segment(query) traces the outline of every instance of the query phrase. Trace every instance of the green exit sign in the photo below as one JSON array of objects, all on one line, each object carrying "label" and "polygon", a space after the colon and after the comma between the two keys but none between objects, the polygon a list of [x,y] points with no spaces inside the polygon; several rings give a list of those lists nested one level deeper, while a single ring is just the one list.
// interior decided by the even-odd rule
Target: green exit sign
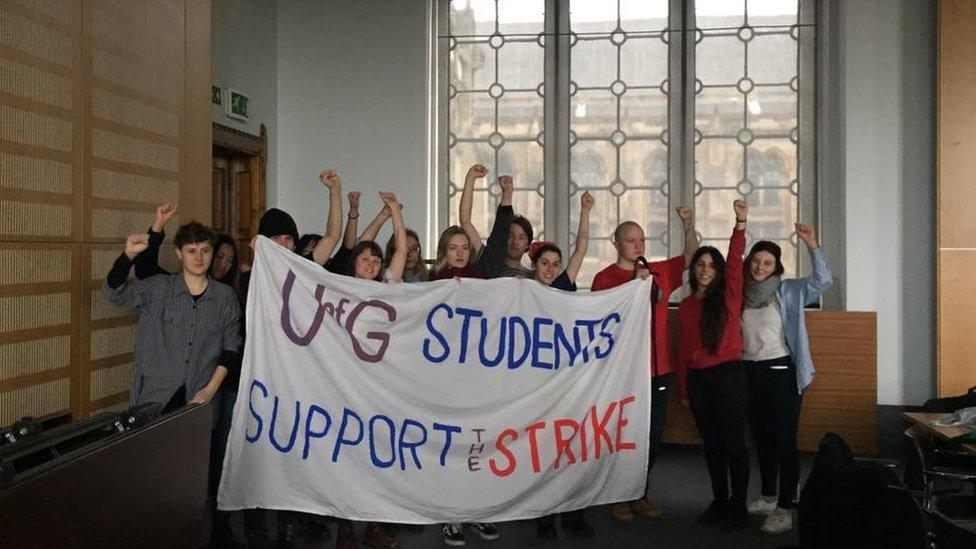
[{"label": "green exit sign", "polygon": [[225,114],[229,117],[241,120],[248,120],[250,115],[249,104],[249,98],[241,92],[227,87],[224,91],[222,104],[223,104]]}]

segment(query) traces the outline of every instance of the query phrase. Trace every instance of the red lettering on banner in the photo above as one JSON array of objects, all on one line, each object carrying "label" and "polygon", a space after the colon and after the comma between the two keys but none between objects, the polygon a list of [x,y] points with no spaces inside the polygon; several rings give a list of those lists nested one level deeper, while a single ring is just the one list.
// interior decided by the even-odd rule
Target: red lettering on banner
[{"label": "red lettering on banner", "polygon": [[546,424],[544,421],[541,421],[530,425],[525,428],[525,429],[528,434],[529,438],[531,461],[533,472],[538,473],[540,472],[540,461],[536,433],[539,429],[544,428]]},{"label": "red lettering on banner", "polygon": [[[576,437],[579,430],[579,425],[574,419],[562,418],[554,421],[555,446],[556,457],[554,463],[554,469],[559,469],[561,456],[565,454],[567,459],[568,465],[575,463],[576,459],[571,447],[571,443]],[[573,432],[568,436],[564,436],[563,431],[563,427],[570,427]],[[585,440],[582,446],[585,448]]]},{"label": "red lettering on banner", "polygon": [[617,451],[628,449],[636,449],[636,444],[632,441],[622,441],[622,430],[629,422],[624,416],[624,409],[625,405],[635,400],[635,396],[631,395],[620,400],[620,405],[618,409],[618,417],[616,427],[616,443]]},{"label": "red lettering on banner", "polygon": [[496,439],[495,447],[499,452],[503,454],[508,461],[508,465],[503,468],[499,468],[494,457],[489,459],[489,467],[492,473],[499,477],[507,476],[513,472],[516,466],[516,461],[515,457],[512,453],[505,445],[504,439],[510,437],[513,441],[518,439],[518,433],[513,429],[507,428],[500,432]]},{"label": "red lettering on banner", "polygon": [[610,453],[614,452],[613,442],[609,434],[605,428],[610,419],[616,406],[617,402],[613,401],[607,407],[602,420],[597,420],[597,410],[595,405],[591,407],[591,423],[593,428],[594,454],[594,459],[599,459],[601,455],[601,440],[605,441]]}]

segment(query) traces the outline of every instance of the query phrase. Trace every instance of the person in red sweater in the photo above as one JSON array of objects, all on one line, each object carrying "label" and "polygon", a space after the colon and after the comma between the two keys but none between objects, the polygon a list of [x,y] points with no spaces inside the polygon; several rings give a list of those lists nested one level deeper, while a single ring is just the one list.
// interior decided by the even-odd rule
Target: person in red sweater
[{"label": "person in red sweater", "polygon": [[700,524],[724,521],[729,528],[741,528],[748,524],[746,501],[750,467],[744,436],[744,427],[747,409],[747,380],[741,360],[742,346],[740,323],[743,295],[743,259],[748,204],[740,199],[734,202],[736,221],[725,261],[717,249],[707,246],[699,248],[692,259],[690,284],[692,292],[679,306],[680,341],[678,381],[683,404],[689,404],[698,430],[702,439],[714,497],[712,503],[698,517]]},{"label": "person in red sweater", "polygon": [[[594,291],[604,290],[624,284],[636,278],[653,277],[652,318],[651,373],[652,377],[651,420],[648,465],[648,483],[645,487],[645,494],[649,484],[650,472],[660,445],[664,427],[668,390],[673,369],[669,359],[667,332],[667,319],[669,299],[672,292],[681,286],[683,273],[686,263],[698,247],[698,240],[694,227],[693,210],[687,206],[680,206],[676,210],[684,229],[684,255],[649,263],[644,260],[645,246],[644,232],[638,224],[632,221],[623,222],[614,230],[613,243],[618,253],[616,262],[597,273],[590,287]],[[662,513],[660,508],[649,503],[645,497],[634,501],[617,503],[611,506],[612,515],[620,522],[631,522],[635,512],[650,518],[658,518]]]}]

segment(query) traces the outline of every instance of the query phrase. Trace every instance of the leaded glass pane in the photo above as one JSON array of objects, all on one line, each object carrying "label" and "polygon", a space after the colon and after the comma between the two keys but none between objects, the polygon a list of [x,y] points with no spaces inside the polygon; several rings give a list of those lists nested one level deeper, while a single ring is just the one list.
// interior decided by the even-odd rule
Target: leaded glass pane
[{"label": "leaded glass pane", "polygon": [[450,182],[450,224],[457,223],[459,192],[468,168],[476,162],[488,167],[489,175],[476,184],[472,219],[484,238],[488,235],[500,194],[495,180],[500,173],[514,175],[517,191],[513,199],[516,210],[534,223],[537,233],[544,230],[544,199],[539,190],[544,178],[544,147],[540,138],[544,128],[544,49],[537,37],[544,29],[544,0],[455,0],[450,3],[450,22],[447,41],[451,48],[449,57],[447,150]]},{"label": "leaded glass pane", "polygon": [[656,0],[610,2],[599,0],[572,0],[570,7],[570,30],[577,37],[570,50],[570,177],[572,181],[569,210],[570,227],[574,232],[579,222],[579,196],[581,190],[590,190],[596,201],[590,220],[591,244],[577,281],[579,287],[588,287],[597,271],[616,259],[615,253],[609,240],[615,227],[622,221],[634,219],[644,227],[647,238],[647,258],[658,258],[667,256],[668,199],[662,190],[668,174],[668,145],[660,140],[668,119],[668,97],[661,86],[668,78],[668,45],[660,38],[668,23],[668,1]]},{"label": "leaded glass pane", "polygon": [[697,1],[695,10],[696,30],[695,74],[701,85],[694,98],[695,146],[695,196],[696,226],[704,242],[725,250],[733,223],[732,200],[744,197],[750,205],[747,245],[761,238],[781,243],[787,277],[799,273],[793,224],[799,219],[798,178],[799,102],[797,80],[799,60],[797,1],[793,0]]}]

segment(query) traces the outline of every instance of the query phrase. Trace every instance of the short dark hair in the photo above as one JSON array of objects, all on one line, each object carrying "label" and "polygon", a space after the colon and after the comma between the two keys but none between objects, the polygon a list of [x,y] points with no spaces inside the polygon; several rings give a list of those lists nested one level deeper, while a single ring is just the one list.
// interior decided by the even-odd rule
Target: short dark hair
[{"label": "short dark hair", "polygon": [[749,270],[749,266],[755,254],[763,251],[771,254],[775,260],[775,268],[773,274],[775,276],[782,276],[785,271],[784,265],[781,260],[782,251],[779,245],[773,242],[765,240],[760,240],[754,244],[744,261],[744,269],[748,275]]},{"label": "short dark hair", "polygon": [[[382,248],[374,241],[370,240],[365,240],[360,242],[350,250],[346,274],[355,278],[355,267],[356,261],[361,254],[367,252],[374,256],[378,257],[382,263],[384,257]],[[381,282],[381,275],[378,273],[376,280]]]},{"label": "short dark hair", "polygon": [[512,219],[512,224],[518,224],[523,230],[526,233],[528,242],[533,242],[534,233],[533,228],[531,223],[528,219],[521,215],[516,214]]},{"label": "short dark hair", "polygon": [[179,249],[188,244],[207,243],[215,248],[216,234],[211,228],[196,221],[190,221],[190,222],[180,226],[175,235],[173,241],[176,248]]}]

